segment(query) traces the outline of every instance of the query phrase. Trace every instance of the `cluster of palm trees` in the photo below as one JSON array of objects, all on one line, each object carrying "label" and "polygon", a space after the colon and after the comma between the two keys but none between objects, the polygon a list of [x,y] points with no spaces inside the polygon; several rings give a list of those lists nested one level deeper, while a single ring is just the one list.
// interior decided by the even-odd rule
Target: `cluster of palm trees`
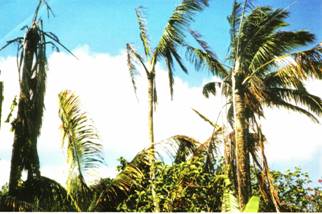
[{"label": "cluster of palm trees", "polygon": [[[138,178],[147,177],[150,181],[150,190],[153,200],[152,211],[160,212],[159,198],[156,192],[156,178],[157,144],[154,139],[154,115],[157,97],[155,76],[157,72],[156,63],[164,61],[169,75],[169,86],[172,97],[174,80],[174,66],[176,62],[184,72],[188,72],[180,53],[185,49],[187,59],[195,65],[196,71],[204,67],[221,80],[217,82],[209,82],[204,86],[203,93],[207,97],[220,91],[227,101],[227,121],[231,128],[226,128],[213,122],[196,110],[196,113],[213,126],[214,130],[207,142],[201,143],[185,136],[174,136],[169,142],[178,144],[174,157],[176,163],[198,156],[204,156],[205,165],[210,167],[216,145],[220,141],[224,142],[225,176],[232,182],[240,208],[244,209],[252,194],[251,171],[251,160],[253,161],[263,199],[272,203],[276,211],[279,211],[279,199],[270,174],[264,151],[265,137],[261,129],[260,120],[264,115],[264,107],[282,107],[305,114],[317,123],[322,113],[322,99],[311,94],[305,88],[304,81],[310,78],[322,79],[321,63],[322,49],[321,43],[308,50],[298,50],[314,42],[314,35],[306,31],[285,31],[281,29],[288,25],[285,21],[289,13],[282,9],[273,9],[269,7],[255,7],[251,1],[233,2],[232,14],[228,17],[231,39],[226,63],[220,61],[207,43],[197,31],[189,30],[189,25],[193,20],[193,15],[208,6],[208,0],[184,0],[175,9],[169,19],[156,47],[151,48],[142,7],[136,10],[140,38],[143,46],[144,55],[139,53],[131,44],[127,44],[127,62],[135,91],[137,86],[135,80],[136,66],[141,66],[146,75],[148,103],[148,132],[150,147],[142,151],[130,162],[125,166],[115,178],[93,186],[87,185],[84,173],[104,163],[101,145],[92,122],[79,107],[79,98],[70,91],[64,91],[59,94],[60,109],[59,113],[62,123],[63,141],[67,150],[68,162],[70,168],[66,189],[53,180],[41,176],[37,146],[37,138],[40,133],[43,112],[47,70],[46,49],[47,44],[63,48],[70,52],[54,34],[42,31],[42,21],[38,16],[39,7],[44,4],[50,13],[51,9],[45,0],[40,0],[31,25],[27,30],[25,37],[9,41],[7,45],[17,41],[19,47],[18,64],[20,91],[17,114],[12,123],[14,137],[8,194],[0,197],[0,209],[7,210],[87,211],[116,210],[117,203],[125,199],[140,183]],[[187,32],[195,39],[199,47],[191,46],[186,40]],[[27,180],[22,181],[22,173],[25,169],[28,173]],[[224,134],[225,138],[219,139],[219,133]]]}]

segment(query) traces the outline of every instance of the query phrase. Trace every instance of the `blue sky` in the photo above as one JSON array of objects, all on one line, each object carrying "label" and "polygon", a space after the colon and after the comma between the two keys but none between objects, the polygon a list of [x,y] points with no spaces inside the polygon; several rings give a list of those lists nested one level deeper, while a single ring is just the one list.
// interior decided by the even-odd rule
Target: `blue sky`
[{"label": "blue sky", "polygon": [[[59,37],[62,43],[72,50],[81,49],[85,46],[89,49],[84,51],[92,56],[98,53],[106,53],[115,60],[123,52],[126,43],[130,42],[140,50],[141,44],[139,39],[138,30],[134,9],[140,6],[145,7],[150,39],[153,46],[157,44],[166,22],[172,11],[180,0],[94,0],[47,0],[54,12],[55,17],[46,18],[44,9],[41,14],[44,20],[45,30],[53,32]],[[224,60],[229,42],[229,31],[226,18],[231,12],[232,0],[211,0],[209,7],[195,17],[196,22],[192,24],[191,28],[200,32],[220,59]],[[322,2],[318,0],[285,0],[281,1],[275,0],[267,0],[263,1],[255,0],[254,5],[269,5],[273,7],[285,8],[291,12],[288,21],[290,25],[287,29],[295,30],[304,29],[314,33],[316,37],[316,43],[322,42]],[[8,40],[24,34],[19,28],[30,23],[37,0],[29,0],[27,5],[25,0],[0,0],[1,11],[0,16],[0,47]],[[272,166],[277,169],[285,169],[297,165],[301,166],[310,172],[313,180],[322,177],[321,172],[322,163],[320,161],[321,152],[319,150],[312,153],[312,157],[303,159],[294,158],[290,160],[272,161]],[[211,77],[207,71],[194,72],[192,66],[188,66],[191,71],[188,76],[178,69],[177,77],[190,87],[199,87],[205,81]],[[15,55],[16,47],[12,45],[0,53],[0,58]],[[57,166],[62,162],[56,158],[50,158],[40,154],[45,163]],[[109,151],[113,153],[106,160],[114,163],[120,153]],[[322,131],[321,126],[315,126],[315,130]],[[320,136],[316,141],[322,141]],[[322,149],[319,145],[317,148]]]},{"label": "blue sky", "polygon": [[[119,54],[127,42],[133,43],[140,49],[141,44],[139,39],[135,14],[134,10],[139,6],[145,7],[150,38],[153,45],[156,45],[162,33],[165,24],[172,11],[180,0],[138,0],[132,1],[128,0],[124,1],[114,0],[70,0],[66,1],[54,0],[49,1],[55,15],[48,20],[44,16],[45,24],[45,28],[53,32],[71,49],[78,47],[84,44],[88,44],[93,52],[107,52],[113,55]],[[211,0],[210,6],[201,13],[196,15],[196,22],[192,24],[191,28],[200,32],[219,57],[224,60],[226,55],[229,42],[229,30],[226,18],[230,13],[232,4],[232,0],[219,1]],[[255,0],[255,5],[269,5],[273,7],[285,8],[289,10],[291,14],[288,20],[291,24],[288,28],[293,30],[304,29],[313,32],[316,36],[317,41],[322,41],[322,30],[321,26],[322,12],[322,3],[318,0],[285,0],[281,1],[275,0],[269,0],[263,1]],[[3,11],[0,15],[0,19],[2,23],[0,30],[0,40],[2,44],[9,39],[21,34],[19,29],[30,22],[37,0],[30,0],[27,6],[23,0],[0,0],[0,7]],[[176,72],[180,77],[185,78],[193,85],[200,84],[202,79],[208,72],[202,72],[198,73],[192,72],[188,77],[180,72]],[[14,48],[6,50],[1,54],[11,53],[16,50]],[[42,10],[42,15],[46,15],[46,11]]]}]

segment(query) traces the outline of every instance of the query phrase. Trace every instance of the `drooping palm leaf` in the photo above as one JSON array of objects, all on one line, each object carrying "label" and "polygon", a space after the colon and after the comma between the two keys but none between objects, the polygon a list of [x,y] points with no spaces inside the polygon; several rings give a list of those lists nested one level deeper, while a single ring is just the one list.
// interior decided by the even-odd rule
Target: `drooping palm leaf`
[{"label": "drooping palm leaf", "polygon": [[12,196],[0,196],[0,211],[11,212],[9,211],[20,212],[24,212],[39,211],[39,209],[38,209],[31,204],[24,201],[19,200]]},{"label": "drooping palm leaf", "polygon": [[140,7],[136,9],[136,13],[137,19],[139,26],[140,34],[140,38],[142,42],[144,49],[146,58],[150,58],[151,54],[152,54],[151,51],[150,42],[148,36],[146,24],[146,21],[144,17],[143,11],[143,7]]},{"label": "drooping palm leaf", "polygon": [[36,205],[42,210],[51,211],[80,211],[79,207],[67,192],[60,184],[53,180],[46,177],[40,176],[42,177],[30,179],[23,184],[23,188],[20,189],[18,193],[18,199],[25,201],[31,204]]},{"label": "drooping palm leaf", "polygon": [[89,205],[88,196],[90,198],[91,192],[86,183],[85,174],[92,170],[101,166],[104,162],[102,154],[102,146],[99,142],[98,134],[92,122],[88,117],[80,108],[80,100],[75,94],[70,91],[64,90],[59,95],[59,115],[62,122],[63,140],[63,145],[66,145],[67,149],[67,159],[69,166],[69,174],[67,184],[67,191],[72,194],[72,196],[76,198],[82,210],[86,210]]}]

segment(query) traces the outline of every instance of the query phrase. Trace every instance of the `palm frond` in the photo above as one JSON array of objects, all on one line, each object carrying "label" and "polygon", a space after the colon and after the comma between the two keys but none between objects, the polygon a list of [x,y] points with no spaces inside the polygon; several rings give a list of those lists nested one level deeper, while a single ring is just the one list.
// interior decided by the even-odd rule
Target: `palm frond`
[{"label": "palm frond", "polygon": [[282,64],[281,68],[276,71],[276,75],[283,76],[293,76],[299,79],[300,80],[305,80],[311,77],[314,78],[318,79],[322,79],[322,45],[320,44],[313,48],[305,51],[300,51],[289,55],[282,58],[277,58],[276,61]]},{"label": "palm frond", "polygon": [[173,70],[173,63],[172,59],[171,54],[170,52],[167,52],[165,59],[167,67],[168,73],[169,87],[170,91],[171,99],[173,98],[173,87],[174,83]]},{"label": "palm frond", "polygon": [[133,160],[125,166],[124,170],[123,170],[111,181],[109,185],[105,186],[103,192],[98,192],[99,196],[96,202],[94,203],[89,211],[116,211],[119,204],[123,201],[130,195],[132,190],[141,185],[142,180],[148,173],[150,168],[149,151],[143,150],[135,156]]},{"label": "palm frond", "polygon": [[217,87],[220,88],[222,84],[221,82],[210,82],[206,84],[203,87],[203,88],[202,92],[205,97],[209,98],[210,93],[211,94],[215,96],[217,92]]},{"label": "palm frond", "polygon": [[189,154],[193,154],[198,146],[201,144],[196,140],[192,138],[185,136],[181,135],[177,135],[172,137],[170,137],[174,140],[178,143],[179,143],[179,145],[175,155],[174,163],[180,163],[186,161]]},{"label": "palm frond", "polygon": [[168,45],[172,45],[175,46],[176,44],[180,44],[182,43],[184,38],[184,34],[183,30],[189,25],[192,20],[193,22],[193,16],[195,12],[201,11],[204,7],[208,5],[208,1],[206,0],[183,0],[181,4],[177,6],[169,19],[156,49],[156,53],[159,54],[163,55],[166,51],[168,49]]},{"label": "palm frond", "polygon": [[201,36],[198,32],[190,30],[190,33],[198,43],[201,46],[202,50],[197,48],[195,48],[189,45],[185,45],[186,47],[186,56],[190,62],[194,64],[194,65],[197,71],[203,68],[206,68],[214,74],[222,78],[222,79],[226,77],[227,77],[228,73],[224,66],[210,48],[208,44],[203,40],[202,40]]},{"label": "palm frond", "polygon": [[79,207],[67,192],[60,184],[53,180],[49,178],[41,176],[41,177],[28,180],[24,183],[23,187],[18,193],[18,199],[25,201],[31,204],[36,205],[39,209],[49,211],[80,211]]},{"label": "palm frond", "polygon": [[135,77],[138,73],[136,68],[133,62],[132,56],[133,50],[133,49],[130,44],[127,44],[127,61],[128,71],[129,69],[131,79],[134,92],[137,98],[137,89],[135,79]]},{"label": "palm frond", "polygon": [[197,110],[196,109],[192,109],[196,114],[206,122],[210,124],[214,129],[218,129],[220,127],[218,125],[214,123],[204,115]]},{"label": "palm frond", "polygon": [[22,201],[15,198],[17,197],[7,196],[0,196],[0,211],[11,212],[9,211],[20,212],[24,212],[39,211],[39,209],[38,209],[33,205],[24,201]]},{"label": "palm frond", "polygon": [[[63,145],[67,143],[67,156],[69,167],[68,185],[67,188],[68,192],[72,193],[78,197],[80,193],[84,196],[81,200],[90,193],[85,181],[84,173],[99,167],[105,162],[102,155],[102,145],[98,142],[99,138],[93,123],[84,112],[81,111],[79,98],[70,91],[64,90],[59,95],[59,115],[62,123],[63,139]],[[76,191],[82,191],[79,193]]]},{"label": "palm frond", "polygon": [[285,108],[285,109],[294,111],[295,112],[301,113],[305,115],[310,118],[313,122],[319,123],[319,121],[317,117],[313,114],[307,110],[305,110],[305,109],[290,103],[289,103],[278,97],[275,98],[270,100],[266,103],[269,107],[273,106]]},{"label": "palm frond", "polygon": [[34,15],[32,21],[33,19],[33,23],[37,21],[39,12],[41,6],[44,5],[46,6],[47,14],[48,18],[50,13],[51,14],[54,16],[54,14],[51,8],[47,2],[46,0],[39,0],[39,2],[35,10]]},{"label": "palm frond", "polygon": [[[314,40],[314,35],[306,31],[297,31],[295,32],[281,31],[272,34],[268,34],[268,36],[263,36],[262,35],[263,39],[257,39],[256,45],[252,44],[253,53],[252,60],[248,67],[250,71],[254,71],[258,72],[266,69],[267,67],[277,65],[275,60],[276,56],[280,56],[285,54],[301,46],[308,44]],[[271,62],[273,63],[266,63]]]},{"label": "palm frond", "polygon": [[274,88],[270,89],[275,96],[280,97],[284,100],[291,102],[293,101],[296,105],[301,105],[307,107],[310,112],[314,113],[318,116],[322,116],[322,101],[320,97],[313,95],[308,92],[307,92],[305,88],[298,89],[278,88]]},{"label": "palm frond", "polygon": [[144,48],[145,54],[148,57],[146,58],[150,58],[150,57],[152,53],[151,52],[150,42],[148,37],[146,25],[146,21],[144,17],[143,10],[143,9],[144,8],[140,7],[136,9],[136,13],[137,19],[139,25],[140,33],[140,38],[142,42]]}]

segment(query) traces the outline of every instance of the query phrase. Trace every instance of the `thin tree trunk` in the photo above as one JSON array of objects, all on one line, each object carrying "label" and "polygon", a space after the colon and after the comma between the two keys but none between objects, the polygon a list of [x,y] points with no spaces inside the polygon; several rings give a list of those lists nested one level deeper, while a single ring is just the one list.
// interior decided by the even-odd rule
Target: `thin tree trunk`
[{"label": "thin tree trunk", "polygon": [[4,97],[3,94],[3,83],[4,82],[0,81],[0,129],[1,127],[2,110],[2,105]]},{"label": "thin tree trunk", "polygon": [[247,167],[247,152],[246,129],[247,127],[245,117],[245,104],[243,100],[242,94],[240,90],[240,81],[236,78],[236,74],[237,74],[239,70],[240,64],[239,60],[237,58],[235,66],[235,69],[232,76],[232,88],[233,98],[234,120],[235,137],[236,147],[236,157],[237,173],[238,195],[238,199],[242,210],[244,208],[249,198],[249,192],[250,180],[247,179],[248,175],[249,167]]},{"label": "thin tree trunk", "polygon": [[150,72],[148,76],[148,132],[150,144],[151,151],[150,152],[150,170],[151,188],[153,204],[153,211],[156,212],[160,212],[159,204],[157,196],[155,190],[155,155],[154,134],[154,116],[153,118],[154,112],[154,73]]}]

